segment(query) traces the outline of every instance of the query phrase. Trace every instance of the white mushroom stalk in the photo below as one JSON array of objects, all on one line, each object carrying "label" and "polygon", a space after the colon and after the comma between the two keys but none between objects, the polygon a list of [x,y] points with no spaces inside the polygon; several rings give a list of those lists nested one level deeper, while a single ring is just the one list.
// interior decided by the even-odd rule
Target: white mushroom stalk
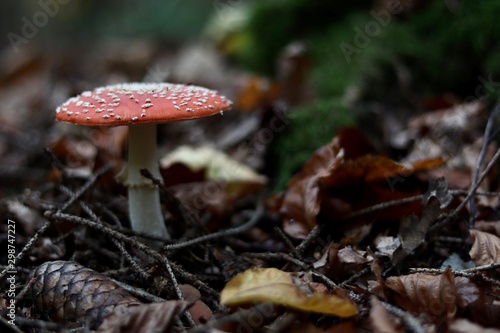
[{"label": "white mushroom stalk", "polygon": [[[119,177],[128,188],[129,206],[129,211],[132,229],[137,231],[156,235],[166,239],[171,239],[165,225],[160,203],[159,188],[151,181],[140,174],[140,169],[147,169],[156,178],[162,180],[159,168],[156,139],[157,127],[156,123],[129,125],[129,141],[128,164],[122,172]],[[152,242],[148,241],[149,244],[158,247],[158,242]]]}]

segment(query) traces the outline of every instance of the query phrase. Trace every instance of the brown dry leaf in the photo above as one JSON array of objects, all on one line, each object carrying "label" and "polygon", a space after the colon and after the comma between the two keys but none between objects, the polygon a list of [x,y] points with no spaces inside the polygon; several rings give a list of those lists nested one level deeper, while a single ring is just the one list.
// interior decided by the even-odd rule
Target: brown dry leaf
[{"label": "brown dry leaf", "polygon": [[386,280],[386,285],[399,306],[417,316],[425,312],[432,319],[434,324],[440,329],[448,326],[451,319],[455,315],[456,311],[457,294],[454,285],[454,277],[451,270],[447,269],[442,275],[432,275],[421,273],[391,277]]},{"label": "brown dry leaf", "polygon": [[475,224],[475,228],[480,231],[490,233],[500,237],[500,221],[476,221]]},{"label": "brown dry leaf", "polygon": [[352,301],[332,295],[314,293],[308,294],[297,286],[294,282],[290,273],[273,268],[252,268],[238,275],[227,283],[221,293],[221,304],[228,306],[234,306],[256,302],[268,302],[303,311],[320,313],[342,317],[349,317],[357,314],[357,310],[355,305]]},{"label": "brown dry leaf", "polygon": [[[452,188],[468,189],[480,154],[483,143],[483,138],[478,138],[477,128],[483,127],[488,114],[485,101],[475,101],[468,103],[460,104],[446,109],[419,115],[408,122],[409,132],[420,136],[406,157],[409,162],[424,156],[431,157],[440,157],[448,160],[445,167],[430,171],[427,176],[435,178],[444,177]],[[486,151],[484,163],[486,165],[496,150],[496,143],[491,143]],[[481,184],[480,189],[487,191],[490,183],[490,176]],[[477,199],[478,203],[493,201],[482,197]]]},{"label": "brown dry leaf", "polygon": [[174,317],[184,312],[190,302],[176,300],[178,301],[168,301],[157,303],[145,304],[128,309],[125,313],[121,312],[113,312],[106,316],[103,322],[98,328],[97,333],[125,333],[129,332],[140,333],[147,333],[155,331],[160,332],[166,332],[172,326]]},{"label": "brown dry leaf", "polygon": [[486,288],[482,288],[484,291],[480,290],[480,287],[468,278],[458,276],[454,278],[455,282],[455,288],[457,295],[457,306],[463,308],[470,306],[479,301],[481,301],[481,293],[483,293]]},{"label": "brown dry leaf", "polygon": [[500,333],[500,329],[490,328],[486,328],[476,324],[466,319],[455,319],[451,324],[450,329],[450,333]]},{"label": "brown dry leaf", "polygon": [[253,76],[245,78],[245,80],[241,82],[240,90],[236,99],[236,105],[238,109],[247,111],[254,110],[260,107],[264,107],[269,105],[280,96],[280,88],[276,82],[272,82],[265,78]]},{"label": "brown dry leaf", "polygon": [[372,296],[370,300],[370,304],[371,306],[369,315],[372,327],[374,333],[401,333],[405,331],[398,319],[389,314],[380,301],[376,297]]},{"label": "brown dry leaf", "polygon": [[374,147],[362,131],[354,127],[346,127],[338,130],[336,134],[336,139],[344,151],[345,159],[349,160],[357,158],[365,155],[374,154],[376,149]]},{"label": "brown dry leaf", "polygon": [[472,280],[466,277],[461,277],[457,276],[455,279],[455,287],[457,295],[457,304],[462,310],[462,312],[468,313],[468,318],[472,319],[478,324],[489,327],[500,327],[500,316],[497,315],[500,313],[500,305],[498,302],[498,295],[500,295],[500,288],[496,285]]},{"label": "brown dry leaf", "polygon": [[500,261],[500,238],[494,235],[489,233],[476,230],[470,230],[470,233],[473,243],[472,247],[469,253],[474,263],[478,266],[486,265],[498,262]]},{"label": "brown dry leaf", "polygon": [[401,241],[401,245],[393,254],[392,260],[394,265],[398,265],[409,255],[416,249],[417,249],[424,240],[430,226],[436,219],[440,212],[440,203],[436,197],[431,197],[423,210],[422,215],[419,219],[414,215],[404,217],[401,221],[399,233]]},{"label": "brown dry leaf", "polygon": [[283,218],[283,229],[291,236],[300,239],[304,238],[316,224],[316,218],[320,209],[320,203],[318,195],[319,191],[317,184],[317,179],[331,170],[343,161],[343,153],[336,138],[331,143],[320,148],[303,167],[302,171],[296,175],[289,181],[285,195],[280,208],[280,213]]},{"label": "brown dry leaf", "polygon": [[[414,173],[431,168],[444,162],[440,159],[426,160],[414,163],[417,167],[400,164],[382,156],[366,155],[352,160],[346,161],[327,174],[318,179],[322,200],[321,212],[326,220],[336,220],[345,214],[383,202],[400,199],[421,194]],[[377,213],[376,220],[399,221],[402,216],[419,213],[421,209],[421,204],[417,202],[404,204]],[[374,220],[374,216],[370,216],[370,221]],[[361,222],[367,223],[362,219]]]},{"label": "brown dry leaf", "polygon": [[[369,145],[361,134],[354,130],[342,130],[329,144],[322,147],[312,155],[311,159],[304,165],[302,170],[289,181],[280,210],[284,230],[292,237],[301,239],[305,237],[316,224],[317,216],[321,214],[328,220],[334,220],[355,210],[367,207],[378,203],[420,194],[413,173],[436,167],[445,163],[441,158],[420,160],[411,165],[402,165],[382,156],[368,155],[357,156],[371,150]],[[419,211],[420,203],[413,203],[400,206],[396,209],[387,210],[377,215],[378,219],[387,219],[396,220],[405,215]]]},{"label": "brown dry leaf", "polygon": [[297,239],[304,239],[316,224],[316,217],[320,210],[320,205],[318,196],[319,190],[316,182],[316,178],[310,177],[312,178],[307,178],[289,187],[285,195],[279,211],[280,215],[284,216],[283,223],[283,230],[289,235]]},{"label": "brown dry leaf", "polygon": [[[412,118],[408,123],[408,128],[424,133],[428,133],[429,136],[438,140],[445,140],[458,139],[475,130],[476,126],[481,123],[483,117],[486,113],[486,102],[477,100],[471,102],[453,106],[450,108],[427,113]],[[459,145],[461,142],[454,142],[455,145]],[[442,148],[446,148],[443,144]]]},{"label": "brown dry leaf", "polygon": [[374,259],[364,251],[358,249],[354,249],[352,246],[348,245],[344,247],[340,244],[332,244],[329,247],[326,253],[328,254],[325,270],[326,275],[335,281],[341,281],[349,278],[363,269],[367,264]]}]

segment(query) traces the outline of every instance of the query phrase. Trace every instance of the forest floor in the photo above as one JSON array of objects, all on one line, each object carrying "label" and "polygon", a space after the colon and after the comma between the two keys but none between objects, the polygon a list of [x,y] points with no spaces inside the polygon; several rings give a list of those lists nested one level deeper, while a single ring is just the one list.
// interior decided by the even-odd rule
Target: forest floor
[{"label": "forest floor", "polygon": [[0,325],[2,332],[149,332],[153,330],[187,332],[482,332],[500,332],[499,300],[500,243],[498,161],[500,154],[496,141],[498,109],[480,100],[464,101],[439,95],[428,101],[426,111],[403,119],[387,112],[374,127],[385,128],[385,136],[376,140],[363,134],[373,129],[348,127],[332,133],[331,142],[317,149],[289,181],[283,191],[272,190],[276,175],[267,172],[276,161],[271,147],[288,125],[291,114],[270,79],[227,68],[192,83],[210,86],[235,101],[234,110],[206,119],[160,125],[158,139],[162,177],[161,197],[164,214],[172,238],[158,251],[143,244],[129,227],[126,188],[115,179],[126,159],[127,128],[81,127],[54,122],[55,108],[67,99],[95,87],[96,82],[167,81],[185,82],[198,73],[180,72],[179,51],[160,51],[147,44],[133,47],[116,45],[97,50],[94,57],[80,57],[78,50],[50,55],[32,53],[2,60],[0,146],[0,217],[0,270]]}]

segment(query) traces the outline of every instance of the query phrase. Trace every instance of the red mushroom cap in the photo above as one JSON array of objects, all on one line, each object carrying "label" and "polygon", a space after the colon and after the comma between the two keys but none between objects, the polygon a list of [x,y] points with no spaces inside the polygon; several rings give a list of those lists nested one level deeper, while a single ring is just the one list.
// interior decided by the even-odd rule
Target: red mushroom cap
[{"label": "red mushroom cap", "polygon": [[223,96],[219,95],[216,91],[201,87],[191,85],[164,83],[127,83],[98,88],[92,91],[84,92],[78,96],[71,98],[56,109],[56,120],[75,124],[99,126],[113,126],[156,122],[159,123],[190,119],[208,116],[230,109],[232,102]]}]

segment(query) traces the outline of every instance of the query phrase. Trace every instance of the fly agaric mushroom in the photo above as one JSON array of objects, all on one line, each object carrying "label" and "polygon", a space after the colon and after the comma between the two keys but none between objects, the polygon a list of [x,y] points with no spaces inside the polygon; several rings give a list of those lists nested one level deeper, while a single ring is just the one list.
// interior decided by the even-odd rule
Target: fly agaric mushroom
[{"label": "fly agaric mushroom", "polygon": [[[164,238],[170,238],[161,212],[158,187],[139,173],[141,169],[148,169],[154,177],[161,179],[157,157],[157,147],[156,143],[157,123],[161,123],[198,118],[213,115],[230,109],[232,102],[214,91],[206,88],[190,85],[163,83],[127,83],[98,88],[92,91],[88,91],[70,99],[56,109],[56,120],[80,125],[99,126],[112,126],[129,125],[129,141],[128,164],[118,176],[128,188],[129,210],[132,229],[141,232],[154,233]],[[159,247],[159,243],[149,242],[152,246]]]}]

